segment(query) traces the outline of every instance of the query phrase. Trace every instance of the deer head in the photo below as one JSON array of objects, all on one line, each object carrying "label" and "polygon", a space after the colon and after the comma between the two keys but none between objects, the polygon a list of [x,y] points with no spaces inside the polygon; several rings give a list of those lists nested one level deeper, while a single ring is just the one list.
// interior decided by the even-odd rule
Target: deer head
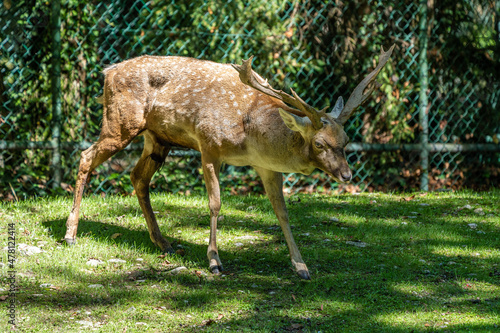
[{"label": "deer head", "polygon": [[342,97],[338,98],[335,105],[331,111],[327,113],[325,108],[319,111],[305,102],[291,89],[292,96],[280,90],[276,90],[265,80],[252,70],[251,65],[253,56],[243,61],[242,65],[231,65],[239,72],[240,80],[247,85],[265,94],[292,106],[290,110],[279,109],[280,115],[286,125],[290,130],[300,133],[304,141],[304,145],[312,166],[324,171],[338,181],[346,182],[351,180],[352,174],[345,157],[344,149],[348,142],[348,138],[344,130],[343,126],[352,114],[370,95],[374,88],[373,82],[390,57],[394,48],[394,44],[386,53],[381,47],[379,62],[375,69],[362,80],[360,84],[356,87],[345,104]]}]

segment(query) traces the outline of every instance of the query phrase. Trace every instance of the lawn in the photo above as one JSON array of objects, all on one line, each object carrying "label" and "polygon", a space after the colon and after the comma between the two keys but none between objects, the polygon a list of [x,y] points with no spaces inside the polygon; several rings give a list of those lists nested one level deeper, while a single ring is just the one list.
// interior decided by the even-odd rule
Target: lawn
[{"label": "lawn", "polygon": [[162,231],[178,250],[177,254],[165,257],[151,242],[136,198],[128,196],[85,197],[82,204],[77,244],[69,247],[62,242],[71,201],[68,197],[42,198],[0,205],[1,282],[0,287],[0,332],[9,330],[7,306],[13,297],[9,297],[8,226],[14,225],[17,260],[14,265],[18,290],[15,297],[17,330],[29,332],[72,332],[92,330],[102,332],[409,332],[500,332],[500,190],[487,193],[459,192],[396,194],[294,195],[287,198],[293,233],[312,277],[312,281],[301,281],[292,270],[284,238],[267,198],[263,196],[224,196],[218,233],[219,252],[226,271],[216,277],[209,272],[206,253],[209,231],[207,200],[204,195],[185,196],[165,194],[152,195],[152,203]]}]

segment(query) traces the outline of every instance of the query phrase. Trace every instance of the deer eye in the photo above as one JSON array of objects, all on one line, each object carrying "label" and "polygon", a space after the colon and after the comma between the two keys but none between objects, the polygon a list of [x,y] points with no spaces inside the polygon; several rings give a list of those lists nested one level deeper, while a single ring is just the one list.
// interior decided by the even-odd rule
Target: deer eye
[{"label": "deer eye", "polygon": [[323,149],[323,144],[317,141],[315,143],[315,147],[319,149]]}]

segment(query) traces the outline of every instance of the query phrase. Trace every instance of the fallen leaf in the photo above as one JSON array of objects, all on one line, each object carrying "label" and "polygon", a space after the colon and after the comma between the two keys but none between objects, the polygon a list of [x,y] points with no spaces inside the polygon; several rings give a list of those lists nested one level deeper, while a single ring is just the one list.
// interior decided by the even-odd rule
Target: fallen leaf
[{"label": "fallen leaf", "polygon": [[296,302],[296,298],[293,294],[291,295],[293,300]]},{"label": "fallen leaf", "polygon": [[2,295],[4,296],[0,296],[0,301],[4,301],[10,296],[6,295]]},{"label": "fallen leaf", "polygon": [[415,197],[415,195],[412,195],[412,196],[404,198],[403,196],[402,201],[410,201],[414,199]]},{"label": "fallen leaf", "polygon": [[184,256],[185,255],[185,251],[182,249],[177,249],[179,250],[175,251],[175,253],[181,256]]},{"label": "fallen leaf", "polygon": [[116,233],[112,235],[111,238],[111,239],[115,239],[123,235],[121,234],[123,233]]},{"label": "fallen leaf", "polygon": [[224,316],[223,314],[219,314],[217,318],[217,320],[221,320]]}]

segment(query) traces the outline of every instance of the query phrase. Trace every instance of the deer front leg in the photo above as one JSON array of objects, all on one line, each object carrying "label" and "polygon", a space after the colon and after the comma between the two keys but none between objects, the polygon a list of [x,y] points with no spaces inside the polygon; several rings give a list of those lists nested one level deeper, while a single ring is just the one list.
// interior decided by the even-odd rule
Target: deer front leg
[{"label": "deer front leg", "polygon": [[217,220],[221,205],[219,180],[220,162],[216,159],[202,154],[202,161],[205,183],[208,194],[210,214],[210,234],[209,243],[207,251],[207,254],[209,262],[209,268],[213,274],[219,274],[223,269],[219,256],[216,242],[217,224]]},{"label": "deer front leg", "polygon": [[257,172],[260,176],[263,182],[264,188],[278,219],[286,240],[290,255],[292,264],[299,277],[306,280],[310,280],[310,275],[306,265],[302,259],[301,255],[292,235],[286,206],[283,194],[282,185],[282,175],[281,173],[259,168],[255,168]]}]

